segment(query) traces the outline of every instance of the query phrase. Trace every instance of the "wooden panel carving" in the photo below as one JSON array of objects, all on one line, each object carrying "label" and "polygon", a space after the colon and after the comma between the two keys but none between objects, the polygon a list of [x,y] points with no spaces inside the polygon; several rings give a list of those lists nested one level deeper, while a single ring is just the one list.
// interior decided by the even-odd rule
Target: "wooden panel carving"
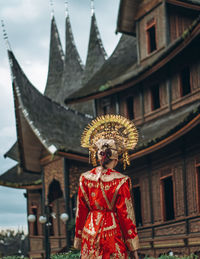
[{"label": "wooden panel carving", "polygon": [[36,251],[44,249],[43,248],[43,239],[41,238],[30,238],[30,250],[32,251]]},{"label": "wooden panel carving", "polygon": [[78,192],[79,182],[79,178],[81,174],[89,170],[90,170],[91,166],[89,165],[80,164],[76,163],[78,164],[72,164],[70,168],[70,177],[69,175],[70,181],[70,197],[71,197]]},{"label": "wooden panel carving", "polygon": [[179,80],[179,76],[180,75],[176,74],[172,77],[171,81],[172,79],[171,83],[172,95],[172,101],[175,101],[180,98],[181,94],[180,93]]},{"label": "wooden panel carving", "polygon": [[144,113],[146,114],[150,113],[152,109],[151,108],[151,94],[150,89],[144,89]]},{"label": "wooden panel carving", "polygon": [[168,94],[166,82],[162,83],[159,85],[160,89],[159,93],[160,97],[160,106],[162,107],[167,105],[168,101]]},{"label": "wooden panel carving", "polygon": [[173,171],[174,178],[175,192],[175,208],[176,208],[175,212],[175,216],[177,217],[184,216],[185,203],[184,196],[184,192],[183,177],[183,170],[181,165],[175,165]]},{"label": "wooden panel carving", "polygon": [[152,187],[153,201],[154,207],[153,205],[154,217],[154,222],[160,222],[162,220],[161,213],[161,207],[160,190],[160,176],[159,172],[154,172],[152,175]]},{"label": "wooden panel carving", "polygon": [[138,230],[138,233],[139,237],[141,240],[145,238],[151,238],[152,236],[152,229],[145,229],[143,230]]},{"label": "wooden panel carving", "polygon": [[191,233],[200,232],[200,219],[195,219],[197,220],[192,220],[189,222],[189,226],[190,230]]},{"label": "wooden panel carving", "polygon": [[188,207],[188,211],[189,215],[192,215],[197,213],[198,212],[197,205],[196,185],[196,174],[195,163],[195,159],[193,158],[191,158],[187,160],[186,168],[187,186],[188,194],[187,192]]},{"label": "wooden panel carving", "polygon": [[142,209],[143,225],[150,224],[151,222],[151,215],[150,200],[149,185],[148,176],[149,175],[145,174],[142,176],[141,187],[141,197]]},{"label": "wooden panel carving", "polygon": [[138,93],[136,94],[134,94],[134,113],[135,119],[136,119],[142,116],[142,112],[140,108],[141,106],[141,101],[140,94]]},{"label": "wooden panel carving", "polygon": [[172,235],[185,234],[186,232],[186,228],[185,223],[180,223],[182,224],[175,224],[168,226],[164,226],[155,228],[155,236],[168,236]]}]

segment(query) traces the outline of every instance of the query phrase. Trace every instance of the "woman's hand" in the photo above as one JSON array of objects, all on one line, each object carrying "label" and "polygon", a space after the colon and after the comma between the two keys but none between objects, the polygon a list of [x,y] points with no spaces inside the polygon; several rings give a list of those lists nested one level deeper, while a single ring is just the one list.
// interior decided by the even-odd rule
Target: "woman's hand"
[{"label": "woman's hand", "polygon": [[135,251],[130,252],[130,258],[133,259],[139,259],[138,253],[136,249]]}]

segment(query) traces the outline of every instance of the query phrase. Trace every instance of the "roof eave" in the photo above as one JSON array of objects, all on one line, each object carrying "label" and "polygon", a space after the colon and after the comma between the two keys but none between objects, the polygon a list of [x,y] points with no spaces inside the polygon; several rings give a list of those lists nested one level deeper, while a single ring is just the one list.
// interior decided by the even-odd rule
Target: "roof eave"
[{"label": "roof eave", "polygon": [[134,76],[127,79],[121,83],[114,85],[111,87],[101,92],[92,93],[92,94],[82,97],[67,99],[65,99],[65,104],[69,104],[83,102],[88,101],[92,99],[98,99],[118,92],[126,89],[132,87],[148,77],[150,75],[151,75],[156,72],[163,67],[170,61],[175,58],[182,51],[200,34],[200,25],[198,22],[198,24],[190,34],[190,37],[187,36],[187,34],[182,35],[176,42],[175,47],[170,53],[170,55],[165,56],[162,58],[152,66],[139,75],[134,75]]},{"label": "roof eave", "polygon": [[196,5],[193,1],[193,3],[189,2],[191,3],[187,2],[178,0],[167,0],[165,1],[169,4],[172,4],[178,6],[187,8],[192,10],[199,11],[200,9],[200,2],[198,5],[196,2]]},{"label": "roof eave", "polygon": [[199,114],[194,118],[192,120],[179,130],[168,137],[160,141],[154,145],[141,150],[137,152],[130,155],[130,160],[134,160],[146,155],[148,155],[168,145],[176,140],[187,133],[195,127],[200,123],[200,114]]}]

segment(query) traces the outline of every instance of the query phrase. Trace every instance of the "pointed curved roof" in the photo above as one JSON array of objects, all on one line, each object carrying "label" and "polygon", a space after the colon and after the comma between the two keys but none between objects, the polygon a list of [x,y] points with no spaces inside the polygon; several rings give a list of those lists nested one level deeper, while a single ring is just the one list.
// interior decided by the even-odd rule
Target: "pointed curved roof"
[{"label": "pointed curved roof", "polygon": [[42,183],[41,174],[36,173],[32,173],[24,171],[21,173],[18,172],[18,165],[16,165],[1,175],[0,176],[0,185],[1,185],[14,188],[26,188],[30,186],[41,186]]},{"label": "pointed curved roof", "polygon": [[[14,55],[11,51],[8,51],[9,58],[11,66],[14,94],[15,92],[15,109],[17,114],[20,114],[17,119],[17,127],[22,131],[17,136],[24,138],[21,140],[27,140],[27,135],[30,135],[31,140],[35,135],[36,140],[34,142],[36,146],[32,145],[27,147],[36,153],[34,158],[32,153],[30,163],[33,163],[33,159],[39,159],[41,154],[41,148],[43,145],[49,153],[54,153],[57,151],[62,151],[86,155],[88,151],[80,147],[80,140],[83,129],[91,120],[91,118],[87,116],[72,110],[67,107],[66,108],[53,101],[49,98],[41,94],[29,81],[23,72]],[[26,170],[32,170],[30,169],[25,167]],[[26,143],[22,141],[24,146]],[[42,146],[39,147],[39,142]],[[28,132],[31,131],[33,135]]]},{"label": "pointed curved roof", "polygon": [[56,101],[60,103],[64,103],[64,96],[68,96],[72,93],[80,89],[82,85],[82,76],[84,68],[76,47],[73,36],[71,26],[69,14],[68,14],[66,18],[66,38],[65,43],[66,41],[65,56],[64,69],[62,78],[61,87],[56,99]]},{"label": "pointed curved roof", "polygon": [[90,33],[89,40],[87,56],[85,68],[83,76],[82,83],[83,85],[88,82],[91,77],[99,70],[104,63],[106,59],[107,55],[104,48],[98,28],[96,20],[95,13],[93,12],[91,19]]},{"label": "pointed curved roof", "polygon": [[137,62],[137,57],[136,38],[132,36],[126,35],[122,35],[115,49],[112,54],[105,62],[99,70],[94,75],[79,91],[77,91],[69,96],[65,101],[67,103],[71,101],[72,100],[76,100],[82,97],[87,96],[94,93],[95,92],[104,91],[109,83],[109,81],[119,77],[119,75],[123,74],[128,68]]},{"label": "pointed curved roof", "polygon": [[53,15],[51,22],[51,37],[50,41],[49,60],[49,64],[47,81],[45,90],[44,94],[53,100],[56,100],[56,97],[61,85],[61,81],[63,72],[64,64],[64,55],[59,35],[56,23],[54,16]]}]

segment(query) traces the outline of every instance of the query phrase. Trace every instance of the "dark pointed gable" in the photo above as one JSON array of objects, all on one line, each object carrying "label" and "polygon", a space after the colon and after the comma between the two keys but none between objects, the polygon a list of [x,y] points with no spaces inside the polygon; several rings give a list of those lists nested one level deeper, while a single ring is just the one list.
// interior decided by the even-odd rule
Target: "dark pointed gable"
[{"label": "dark pointed gable", "polygon": [[70,96],[69,95],[69,99],[66,99],[66,103],[71,100],[76,99],[80,97],[87,96],[96,92],[101,92],[106,90],[109,86],[109,81],[119,77],[119,75],[123,74],[129,67],[134,65],[137,61],[137,56],[136,41],[135,37],[134,37],[127,35],[122,35],[117,46],[114,51],[112,55],[108,58],[100,69],[83,88],[78,91]]},{"label": "dark pointed gable", "polygon": [[[42,95],[29,81],[21,69],[12,52],[10,50],[8,53],[12,71],[14,92],[16,92],[17,105],[15,109],[20,113],[21,123],[23,125],[18,125],[23,129],[25,126],[25,131],[29,130],[28,126],[38,140],[40,144],[50,152],[48,153],[54,153],[57,151],[61,151],[82,154],[87,154],[86,150],[80,147],[80,142],[81,134],[85,126],[89,123],[91,119],[84,115],[61,106],[47,97]],[[36,150],[35,159],[38,159],[41,154],[41,148],[37,142],[36,144],[31,146],[32,150]],[[21,149],[27,143],[21,141]],[[33,154],[31,154],[32,162],[33,158]]]},{"label": "dark pointed gable", "polygon": [[107,55],[103,46],[102,42],[98,28],[96,20],[95,13],[93,13],[91,19],[90,35],[89,39],[88,50],[87,56],[85,69],[84,71],[82,83],[83,85],[88,82],[91,77],[97,72],[104,63],[107,56]]},{"label": "dark pointed gable", "polygon": [[65,58],[64,69],[61,86],[60,90],[56,99],[58,103],[64,103],[64,97],[65,97],[81,88],[82,84],[81,79],[82,81],[83,67],[81,60],[74,42],[74,40],[71,27],[69,15],[67,15],[66,20],[66,43]]},{"label": "dark pointed gable", "polygon": [[44,94],[53,100],[56,100],[57,95],[61,85],[61,81],[63,72],[64,62],[64,55],[57,27],[56,22],[54,16],[52,17],[51,26],[51,37],[50,41],[49,60],[49,64],[47,81],[45,90]]}]

